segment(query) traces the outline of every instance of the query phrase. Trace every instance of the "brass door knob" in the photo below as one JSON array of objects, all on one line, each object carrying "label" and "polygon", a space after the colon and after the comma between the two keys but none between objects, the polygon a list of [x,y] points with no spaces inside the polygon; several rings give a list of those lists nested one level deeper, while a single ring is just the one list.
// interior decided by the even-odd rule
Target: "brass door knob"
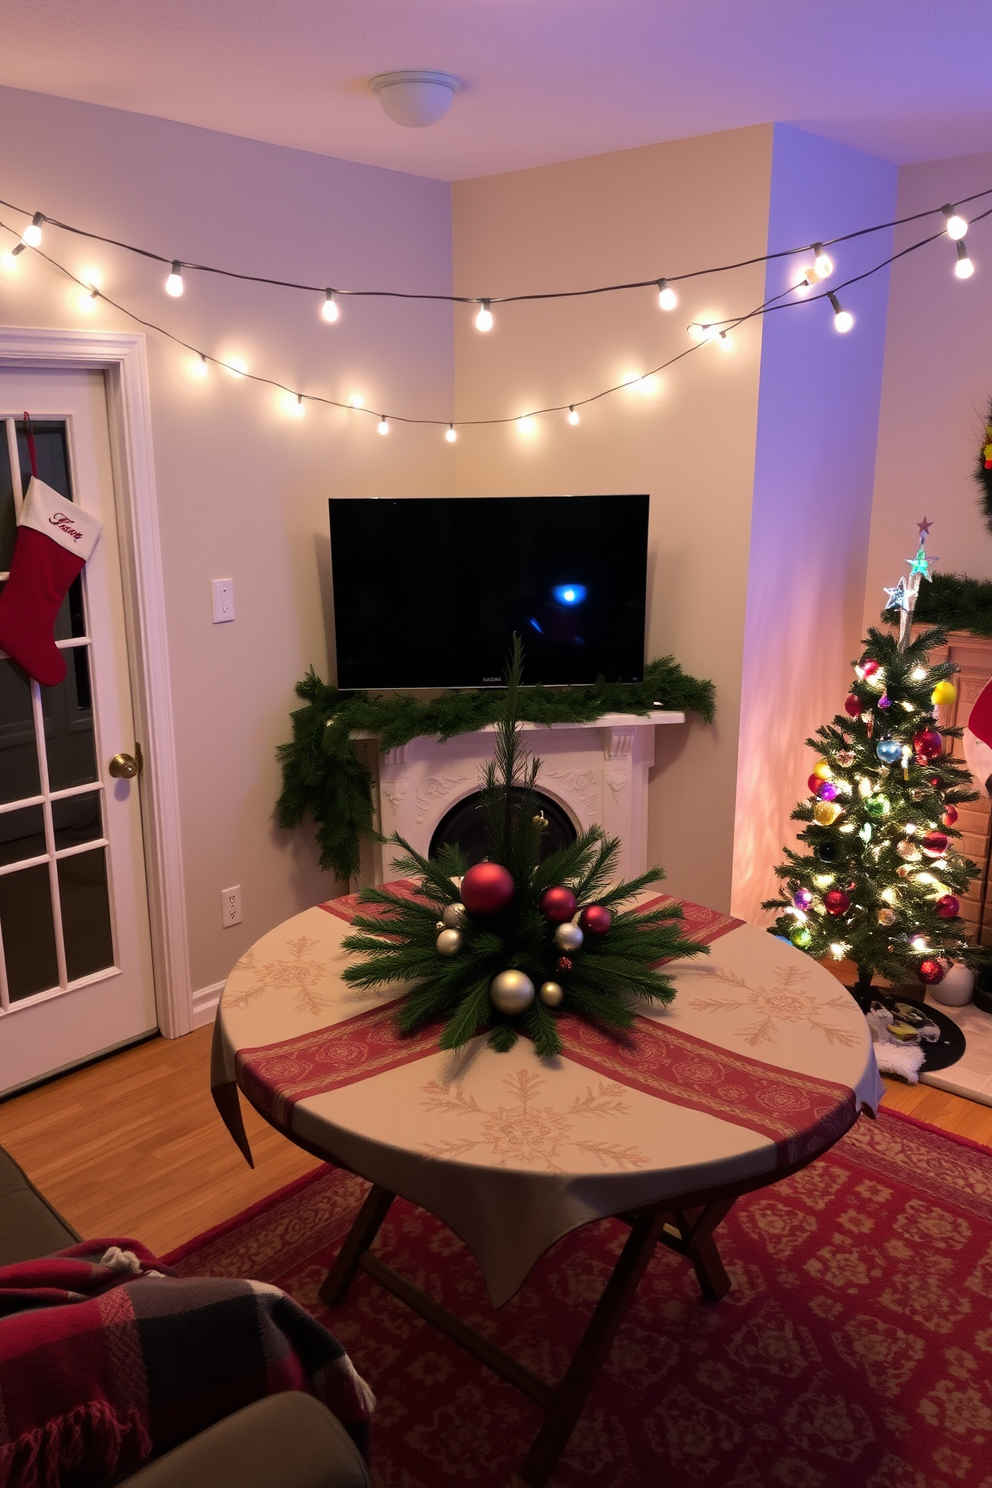
[{"label": "brass door knob", "polygon": [[120,779],[133,779],[139,774],[139,763],[135,757],[126,753],[118,753],[109,761],[109,772],[112,777]]}]

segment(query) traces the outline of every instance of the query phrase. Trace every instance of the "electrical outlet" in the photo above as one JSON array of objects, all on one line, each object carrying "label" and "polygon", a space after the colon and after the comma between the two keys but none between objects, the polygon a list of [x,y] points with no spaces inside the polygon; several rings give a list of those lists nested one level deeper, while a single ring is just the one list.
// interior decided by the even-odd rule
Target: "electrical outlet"
[{"label": "electrical outlet", "polygon": [[222,890],[222,920],[225,927],[236,925],[242,923],[241,886],[237,885]]},{"label": "electrical outlet", "polygon": [[211,580],[212,607],[213,623],[217,624],[233,621],[235,617],[233,587],[233,578]]}]

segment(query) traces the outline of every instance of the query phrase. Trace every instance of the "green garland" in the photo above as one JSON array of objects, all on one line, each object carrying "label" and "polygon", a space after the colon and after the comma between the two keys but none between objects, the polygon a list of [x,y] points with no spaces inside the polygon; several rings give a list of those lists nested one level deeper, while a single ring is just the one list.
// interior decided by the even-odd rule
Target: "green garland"
[{"label": "green garland", "polygon": [[[285,829],[296,828],[308,813],[316,823],[321,867],[345,881],[358,872],[360,838],[375,837],[370,777],[356,757],[349,737],[353,730],[378,734],[383,752],[421,736],[438,736],[442,741],[498,722],[505,712],[506,690],[450,691],[427,703],[409,694],[373,695],[366,692],[343,692],[322,682],[312,667],[295,689],[307,705],[291,714],[293,740],[277,749],[283,772],[283,789],[276,806],[278,824]],[[714,718],[714,685],[686,675],[670,656],[651,661],[640,684],[601,683],[579,688],[526,687],[519,690],[519,719],[538,724],[592,721],[610,712],[650,715],[656,704],[673,711],[694,711],[708,723]]]},{"label": "green garland", "polygon": [[992,467],[986,463],[987,459],[992,460],[992,455],[987,456],[986,451],[992,451],[992,400],[990,400],[982,441],[977,453],[974,471],[974,476],[981,493],[979,504],[983,514],[987,528],[992,532]]},{"label": "green garland", "polygon": [[[933,573],[931,584],[921,584],[913,620],[949,631],[966,631],[978,636],[992,637],[992,580],[976,579],[953,573]],[[898,610],[883,611],[882,619],[890,623],[898,623]]]},{"label": "green garland", "polygon": [[[416,880],[416,898],[381,888],[362,889],[359,902],[375,912],[357,916],[343,946],[364,958],[343,970],[344,981],[366,990],[405,983],[405,995],[396,1020],[402,1035],[438,1019],[444,1022],[438,1046],[454,1050],[488,1029],[488,1043],[498,1052],[507,1052],[525,1031],[539,1056],[559,1055],[563,1047],[557,1026],[558,1011],[588,1019],[609,1030],[628,1030],[635,1020],[631,1000],[638,997],[666,1004],[675,996],[671,977],[655,967],[658,962],[707,953],[708,948],[687,939],[682,929],[682,906],[673,900],[642,912],[629,905],[646,887],[663,879],[663,870],[654,867],[631,881],[614,881],[620,844],[596,825],[581,833],[574,843],[539,860],[543,822],[534,788],[541,761],[525,756],[518,727],[520,643],[515,639],[508,686],[480,801],[495,861],[508,873],[513,897],[498,910],[471,912],[459,899],[468,864],[457,847],[445,847],[438,861],[428,860],[397,835],[390,840],[404,853],[392,866]],[[607,928],[598,934],[551,922],[541,910],[541,896],[550,888],[571,889],[578,912],[594,904],[608,911]],[[517,1011],[500,1010],[499,974],[520,972],[529,986]],[[563,956],[555,937],[566,929],[577,934],[579,945]],[[442,952],[439,931],[455,938],[455,947]]]}]

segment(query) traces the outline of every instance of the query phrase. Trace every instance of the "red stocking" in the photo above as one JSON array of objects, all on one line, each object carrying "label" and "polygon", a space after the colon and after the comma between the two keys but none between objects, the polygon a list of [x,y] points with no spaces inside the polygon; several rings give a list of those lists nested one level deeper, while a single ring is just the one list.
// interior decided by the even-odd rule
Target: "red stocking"
[{"label": "red stocking", "polygon": [[66,674],[66,663],[53,638],[54,622],[69,587],[91,555],[102,530],[102,524],[34,477],[29,484],[22,511],[10,575],[0,597],[0,650],[8,653],[30,676],[46,687],[59,684]]}]

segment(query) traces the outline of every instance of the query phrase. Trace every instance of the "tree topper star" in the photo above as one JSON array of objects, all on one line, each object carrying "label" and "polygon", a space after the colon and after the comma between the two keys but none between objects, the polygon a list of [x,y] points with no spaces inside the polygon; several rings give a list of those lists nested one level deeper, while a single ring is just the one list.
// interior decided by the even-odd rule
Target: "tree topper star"
[{"label": "tree topper star", "polygon": [[895,587],[882,586],[889,597],[885,609],[900,609],[909,611],[909,594],[904,577],[900,579]]},{"label": "tree topper star", "polygon": [[932,583],[932,575],[930,571],[929,564],[940,561],[938,556],[927,557],[922,541],[914,560],[905,560],[910,566],[911,575],[918,574]]},{"label": "tree topper star", "polygon": [[917,524],[919,532],[921,546],[929,534],[932,523],[924,516],[922,522]]}]

